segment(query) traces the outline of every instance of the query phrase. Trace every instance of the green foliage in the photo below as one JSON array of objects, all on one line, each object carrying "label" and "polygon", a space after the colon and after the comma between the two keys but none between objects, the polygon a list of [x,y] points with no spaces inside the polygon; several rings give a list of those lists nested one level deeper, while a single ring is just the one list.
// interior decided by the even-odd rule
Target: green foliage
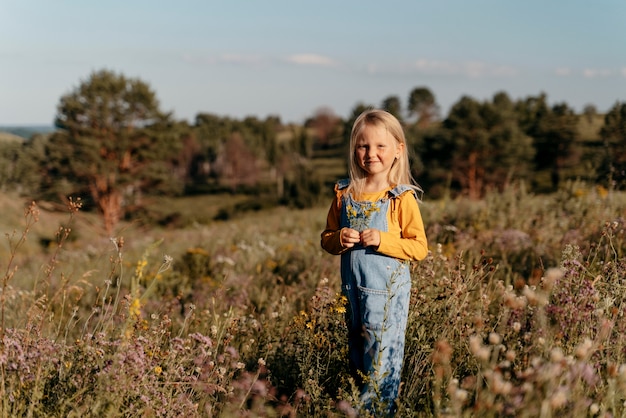
[{"label": "green foliage", "polygon": [[438,118],[439,114],[439,109],[434,94],[426,87],[415,87],[410,93],[408,99],[408,105],[407,105],[409,116],[413,115],[417,116],[417,125],[422,128],[426,128]]},{"label": "green foliage", "polygon": [[601,170],[601,174],[602,178],[621,186],[626,180],[626,103],[616,103],[605,116],[604,123],[600,133],[606,152],[604,163]]},{"label": "green foliage", "polygon": [[[144,192],[177,194],[183,190],[181,178],[174,175],[180,148],[179,135],[185,130],[184,126],[172,122],[169,116],[159,110],[156,95],[147,84],[137,79],[130,79],[109,71],[95,72],[72,92],[62,97],[59,104],[55,123],[60,129],[53,134],[46,146],[45,175],[43,188],[65,196],[69,194],[89,196],[104,215],[106,229],[110,233],[129,206],[137,204],[137,197]],[[67,189],[58,189],[59,184],[68,185]]]},{"label": "green foliage", "polygon": [[[457,185],[472,198],[478,198],[491,188],[503,189],[513,179],[527,179],[531,171],[531,161],[533,154],[531,139],[520,131],[512,104],[505,94],[494,95],[493,102],[480,103],[468,97],[462,98],[451,110],[447,118],[443,121],[441,130],[433,130],[418,143],[419,151],[423,151],[422,160],[426,162],[424,170],[427,177],[429,172],[431,161],[436,161],[433,165],[433,177],[438,178],[443,175],[449,175],[451,183]],[[445,173],[449,167],[453,168],[450,173]]]},{"label": "green foliage", "polygon": [[535,169],[539,171],[549,171],[551,176],[551,183],[543,186],[543,190],[554,191],[559,185],[563,169],[574,165],[578,162],[579,154],[577,150],[578,132],[578,118],[566,104],[557,104],[550,108],[547,103],[547,98],[544,93],[537,97],[530,97],[523,101],[519,101],[516,105],[516,110],[519,115],[521,128],[527,135],[533,138],[533,144],[536,151],[535,158]]},{"label": "green foliage", "polygon": [[[154,91],[144,82],[105,70],[93,73],[60,99],[56,120],[58,130],[35,135],[21,147],[4,142],[0,148],[0,186],[42,199],[62,201],[69,196],[81,197],[87,210],[96,208],[105,214],[105,227],[110,230],[119,219],[136,220],[146,223],[180,225],[181,217],[160,217],[146,207],[146,197],[225,193],[242,193],[263,203],[252,204],[257,208],[275,204],[303,207],[315,205],[337,178],[345,176],[346,152],[352,125],[356,117],[371,105],[358,102],[344,121],[322,107],[303,125],[282,125],[279,117],[233,119],[200,112],[191,127],[161,111]],[[623,182],[622,118],[623,106],[618,102],[607,115],[601,115],[590,105],[579,116],[564,103],[549,106],[545,93],[512,102],[505,92],[496,93],[491,101],[479,102],[470,97],[462,97],[442,121],[434,94],[424,85],[410,90],[406,110],[397,96],[386,96],[379,105],[403,121],[412,153],[413,173],[430,197],[442,197],[447,193],[481,197],[491,189],[503,190],[511,182],[525,180],[535,192],[554,192],[566,181],[580,179],[610,187],[621,187]],[[241,210],[234,207],[222,209],[222,220]],[[416,121],[403,119],[403,114],[417,117]]]},{"label": "green foliage", "polygon": [[[225,183],[237,178],[237,184],[259,184],[259,170],[250,170],[263,162],[267,162],[270,166],[275,167],[281,156],[278,145],[277,136],[281,121],[275,117],[268,117],[264,122],[250,116],[241,121],[225,117],[221,117],[210,114],[201,113],[196,116],[194,132],[200,146],[195,155],[197,164],[201,163],[209,167],[197,171],[194,179],[196,183],[212,179],[219,183]],[[238,165],[238,157],[242,163]]]},{"label": "green foliage", "polygon": [[382,101],[381,105],[381,109],[385,110],[394,116],[402,123],[404,123],[403,110],[400,98],[397,96],[389,96]]}]

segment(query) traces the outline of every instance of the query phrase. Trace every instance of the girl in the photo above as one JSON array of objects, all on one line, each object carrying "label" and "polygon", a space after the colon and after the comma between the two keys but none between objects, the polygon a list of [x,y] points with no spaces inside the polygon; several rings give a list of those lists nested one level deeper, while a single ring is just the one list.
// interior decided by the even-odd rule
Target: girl
[{"label": "girl", "polygon": [[326,228],[321,235],[321,246],[329,253],[341,256],[342,291],[348,299],[347,317],[350,371],[362,390],[361,395],[364,406],[377,414],[384,412],[372,410],[375,398],[387,405],[387,412],[392,412],[398,394],[404,350],[404,343],[409,304],[411,281],[409,267],[410,260],[421,260],[428,254],[427,241],[418,204],[417,192],[422,192],[411,176],[405,137],[399,121],[390,113],[380,110],[367,110],[356,119],[351,133],[349,179],[339,181],[335,187],[335,197],[328,213]]}]

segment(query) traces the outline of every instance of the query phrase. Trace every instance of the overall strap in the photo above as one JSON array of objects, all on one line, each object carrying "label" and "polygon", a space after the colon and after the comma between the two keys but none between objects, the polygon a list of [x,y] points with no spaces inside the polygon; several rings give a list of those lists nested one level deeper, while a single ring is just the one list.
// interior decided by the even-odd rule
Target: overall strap
[{"label": "overall strap", "polygon": [[336,186],[335,185],[336,190],[342,190],[348,187],[350,183],[350,179],[346,178],[345,179],[341,179],[337,181]]},{"label": "overall strap", "polygon": [[389,197],[392,199],[396,198],[401,195],[408,191],[411,191],[416,199],[417,201],[418,197],[417,194],[414,188],[407,185],[401,184],[402,185],[398,185],[389,191]]}]

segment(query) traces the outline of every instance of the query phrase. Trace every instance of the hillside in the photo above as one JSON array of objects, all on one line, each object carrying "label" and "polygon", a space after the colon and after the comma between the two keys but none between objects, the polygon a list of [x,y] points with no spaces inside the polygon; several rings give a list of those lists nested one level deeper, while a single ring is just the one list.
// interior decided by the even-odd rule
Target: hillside
[{"label": "hillside", "polygon": [[54,126],[50,125],[17,125],[13,126],[0,126],[0,136],[4,136],[6,134],[19,137],[23,139],[29,139],[35,134],[45,134],[53,132],[55,130]]},{"label": "hillside", "polygon": [[1,143],[14,142],[21,142],[25,139],[22,137],[8,132],[4,132],[0,131],[0,141]]}]

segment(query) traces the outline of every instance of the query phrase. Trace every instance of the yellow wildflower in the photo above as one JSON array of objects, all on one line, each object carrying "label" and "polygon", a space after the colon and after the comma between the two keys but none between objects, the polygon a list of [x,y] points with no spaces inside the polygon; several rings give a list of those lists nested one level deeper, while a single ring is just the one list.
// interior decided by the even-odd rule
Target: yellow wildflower
[{"label": "yellow wildflower", "polygon": [[139,279],[142,277],[144,268],[145,268],[147,264],[147,260],[143,259],[138,261],[136,267],[135,272],[135,276],[138,280]]},{"label": "yellow wildflower", "polygon": [[134,298],[130,306],[129,307],[129,314],[131,318],[136,319],[140,317],[141,315],[141,303],[139,299],[138,298]]}]

